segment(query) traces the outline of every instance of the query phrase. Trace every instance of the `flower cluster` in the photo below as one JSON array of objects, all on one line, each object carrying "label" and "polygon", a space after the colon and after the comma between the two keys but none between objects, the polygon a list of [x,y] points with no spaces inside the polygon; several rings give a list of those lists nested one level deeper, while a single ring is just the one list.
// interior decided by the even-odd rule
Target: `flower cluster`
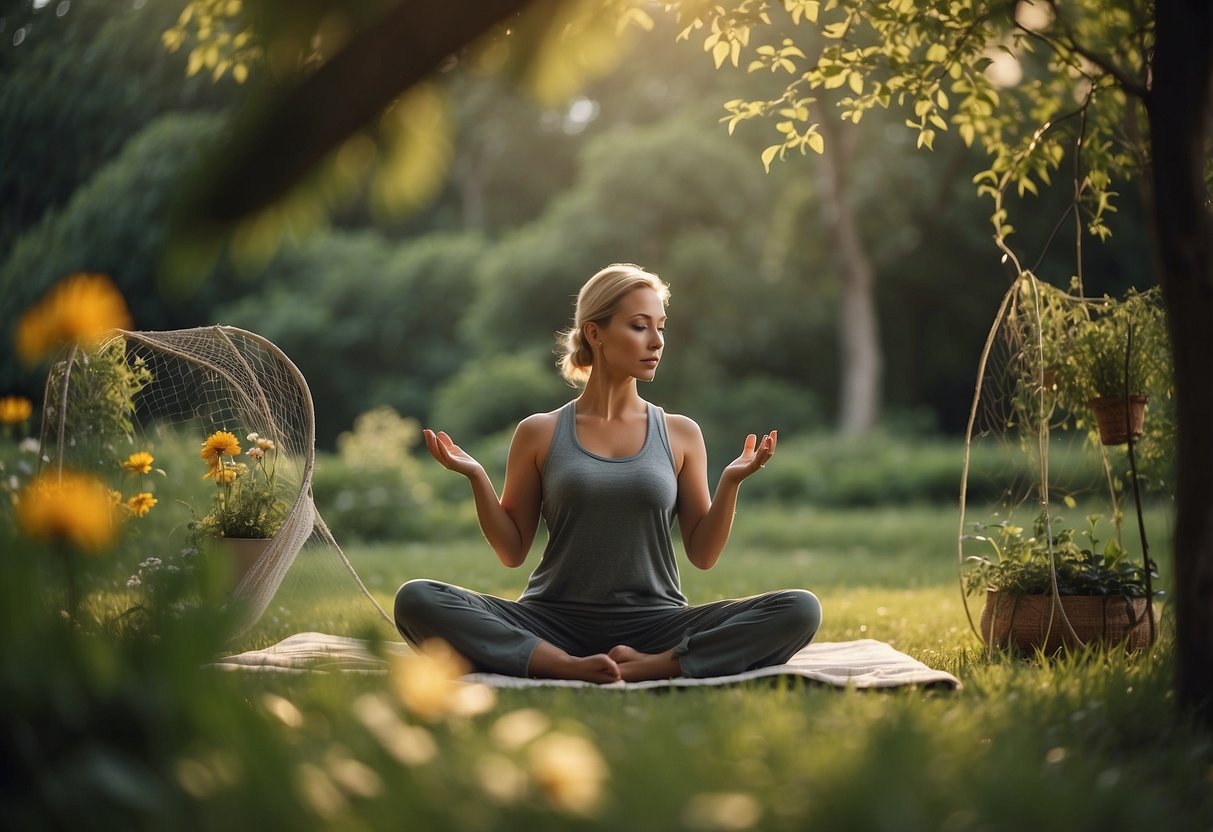
[{"label": "flower cluster", "polygon": [[239,439],[229,431],[215,431],[203,442],[199,456],[208,466],[203,478],[215,480],[216,491],[210,512],[198,523],[202,532],[215,537],[264,538],[274,536],[285,515],[285,505],[276,497],[276,442],[253,431],[246,438],[252,445],[245,454],[253,464],[236,461],[242,453]]},{"label": "flower cluster", "polygon": [[32,402],[27,398],[19,396],[5,396],[0,398],[0,425],[7,426],[23,424],[31,418],[33,411]]},{"label": "flower cluster", "polygon": [[170,555],[168,562],[159,557],[149,556],[138,564],[136,572],[129,577],[125,584],[128,589],[136,589],[153,582],[163,576],[168,576],[183,572],[189,573],[193,571],[199,550],[193,547],[185,547],[180,550],[178,558],[174,559]]},{"label": "flower cluster", "polygon": [[125,507],[132,516],[141,518],[147,515],[158,502],[155,496],[146,487],[145,476],[155,471],[163,475],[163,470],[153,468],[154,458],[151,453],[143,450],[131,454],[120,466],[129,474],[139,476],[139,490],[133,495],[125,500]]},{"label": "flower cluster", "polygon": [[58,283],[42,300],[26,311],[18,323],[14,337],[17,355],[27,364],[34,364],[66,343],[95,341],[110,330],[128,328],[131,324],[131,317],[122,295],[107,275],[79,273],[69,276]]},{"label": "flower cluster", "polygon": [[44,472],[31,481],[22,491],[16,507],[16,520],[19,529],[28,537],[50,543],[65,543],[86,554],[97,555],[107,550],[115,538],[117,527],[114,510],[113,492],[100,480],[90,475],[67,471],[55,473]]}]

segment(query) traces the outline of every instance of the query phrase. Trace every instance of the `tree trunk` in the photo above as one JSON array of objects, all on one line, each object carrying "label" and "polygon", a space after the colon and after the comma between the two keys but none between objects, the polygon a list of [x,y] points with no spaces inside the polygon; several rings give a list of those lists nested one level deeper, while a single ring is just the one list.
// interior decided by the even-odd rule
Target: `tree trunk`
[{"label": "tree trunk", "polygon": [[1152,84],[1147,103],[1151,133],[1154,203],[1152,207],[1159,247],[1162,285],[1165,297],[1174,358],[1178,436],[1178,460],[1174,571],[1177,630],[1177,690],[1180,703],[1211,720],[1213,685],[1213,229],[1204,179],[1213,49],[1213,10],[1207,0],[1156,0],[1156,40]]},{"label": "tree trunk", "polygon": [[847,174],[857,135],[857,131],[836,129],[826,118],[821,125],[826,139],[821,168],[824,182],[825,209],[838,246],[837,253],[843,277],[839,325],[839,341],[841,357],[841,384],[838,428],[841,433],[851,435],[866,433],[875,427],[880,413],[883,364],[874,289],[875,273],[862,241],[855,212],[848,191]]}]

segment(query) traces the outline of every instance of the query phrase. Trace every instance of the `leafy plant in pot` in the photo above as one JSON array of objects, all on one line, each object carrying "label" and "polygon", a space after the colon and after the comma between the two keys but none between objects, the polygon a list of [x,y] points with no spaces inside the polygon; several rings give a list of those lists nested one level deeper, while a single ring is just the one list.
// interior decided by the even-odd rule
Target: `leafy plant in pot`
[{"label": "leafy plant in pot", "polygon": [[[1050,655],[1065,647],[1081,647],[1091,643],[1120,644],[1133,651],[1148,648],[1157,636],[1157,614],[1151,599],[1149,577],[1144,567],[1132,562],[1116,540],[1110,539],[1100,547],[1095,532],[1100,515],[1089,515],[1087,529],[1060,528],[1053,532],[1051,549],[1046,515],[1042,512],[1035,522],[1033,536],[1025,536],[1025,529],[1006,521],[988,525],[980,524],[968,539],[987,543],[994,556],[970,556],[964,587],[969,594],[986,593],[979,629],[987,644],[1004,648],[1013,646],[1025,652],[1039,649]],[[1056,596],[1054,592],[1054,570],[1056,574]]]},{"label": "leafy plant in pot", "polygon": [[1171,391],[1170,351],[1163,308],[1156,288],[1143,293],[1131,292],[1121,302],[1106,297],[1100,310],[1076,326],[1066,342],[1068,355],[1061,369],[1061,382],[1071,411],[1090,413],[1098,426],[1102,443],[1106,445],[1124,444],[1131,437],[1135,440],[1143,435],[1146,404],[1153,393],[1169,398]]},{"label": "leafy plant in pot", "polygon": [[195,532],[219,542],[216,547],[226,552],[232,561],[233,584],[238,583],[262,555],[281,525],[286,515],[286,505],[276,494],[276,442],[252,432],[247,438],[251,445],[245,454],[250,463],[236,461],[242,452],[238,439],[231,432],[215,431],[203,443],[199,455],[208,467],[204,478],[213,480],[216,487],[209,512],[195,524]]}]

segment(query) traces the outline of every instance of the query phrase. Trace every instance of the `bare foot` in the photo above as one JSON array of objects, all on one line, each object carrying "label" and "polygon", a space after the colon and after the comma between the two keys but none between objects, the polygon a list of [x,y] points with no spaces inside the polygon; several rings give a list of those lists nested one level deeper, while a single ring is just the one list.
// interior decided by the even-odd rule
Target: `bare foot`
[{"label": "bare foot", "polygon": [[533,652],[528,665],[528,674],[533,677],[587,681],[600,684],[607,684],[620,681],[621,677],[620,669],[616,661],[603,653],[584,657],[573,656],[547,642],[540,642]]},{"label": "bare foot", "polygon": [[674,678],[682,675],[680,663],[671,650],[657,654],[646,654],[626,645],[617,645],[608,652],[607,656],[617,663],[623,681],[637,681]]}]

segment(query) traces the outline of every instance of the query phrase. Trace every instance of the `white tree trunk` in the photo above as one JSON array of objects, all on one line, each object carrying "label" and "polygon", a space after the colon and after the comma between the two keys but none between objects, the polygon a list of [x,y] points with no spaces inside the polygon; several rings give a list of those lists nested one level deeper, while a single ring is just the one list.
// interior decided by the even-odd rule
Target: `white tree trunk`
[{"label": "white tree trunk", "polygon": [[839,325],[840,366],[840,402],[838,430],[845,435],[864,434],[875,427],[880,416],[883,367],[878,319],[875,300],[875,272],[861,239],[857,219],[848,192],[847,174],[858,132],[823,125],[826,142],[821,164],[825,214],[837,245],[837,256],[842,278]]}]

